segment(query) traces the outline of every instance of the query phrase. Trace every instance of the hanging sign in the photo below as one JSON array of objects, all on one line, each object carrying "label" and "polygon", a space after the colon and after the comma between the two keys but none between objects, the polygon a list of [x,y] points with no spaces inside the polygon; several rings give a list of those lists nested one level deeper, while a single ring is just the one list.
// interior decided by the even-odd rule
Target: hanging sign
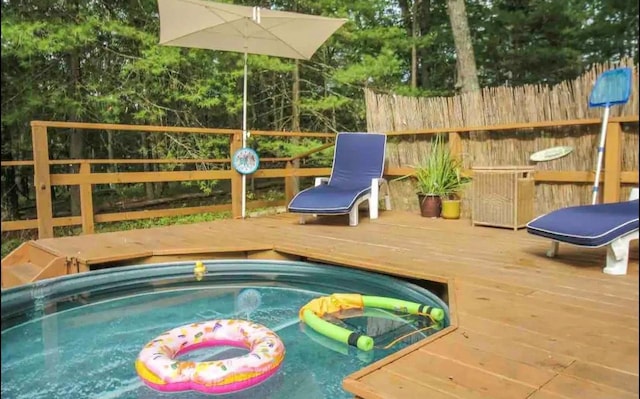
[{"label": "hanging sign", "polygon": [[258,169],[259,165],[259,156],[253,149],[245,147],[240,149],[235,152],[232,158],[232,166],[235,170],[241,174],[246,175],[254,173]]},{"label": "hanging sign", "polygon": [[559,147],[554,147],[539,151],[531,155],[530,158],[531,161],[540,162],[548,161],[557,159],[567,155],[573,151],[573,147],[569,146],[557,146]]}]

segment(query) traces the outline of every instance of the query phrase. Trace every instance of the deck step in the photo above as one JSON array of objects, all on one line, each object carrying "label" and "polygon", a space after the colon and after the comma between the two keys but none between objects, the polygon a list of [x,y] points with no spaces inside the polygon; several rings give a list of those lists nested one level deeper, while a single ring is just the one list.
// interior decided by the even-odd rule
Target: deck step
[{"label": "deck step", "polygon": [[65,275],[69,273],[67,257],[62,256],[58,256],[47,249],[42,247],[32,240],[24,243],[1,260],[1,284],[3,289],[25,284],[44,279],[57,277]]},{"label": "deck step", "polygon": [[43,268],[32,263],[26,262],[27,263],[14,264],[10,266],[6,266],[2,268],[2,287],[7,288],[32,282],[38,275],[42,272]]}]

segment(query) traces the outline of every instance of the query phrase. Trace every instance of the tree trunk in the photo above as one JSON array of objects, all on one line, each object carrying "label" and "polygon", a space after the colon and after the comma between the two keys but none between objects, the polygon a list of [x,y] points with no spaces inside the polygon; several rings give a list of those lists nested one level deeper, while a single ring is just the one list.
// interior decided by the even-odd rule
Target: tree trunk
[{"label": "tree trunk", "polygon": [[[141,148],[144,159],[151,159],[151,151],[149,150],[149,146],[147,141],[147,137],[145,133],[140,133],[141,141]],[[151,200],[155,198],[154,186],[152,182],[145,183],[146,199]],[[151,169],[149,163],[143,163],[143,170],[148,173]]]},{"label": "tree trunk", "polygon": [[[418,16],[420,35],[424,36],[428,35],[432,28],[431,4],[431,0],[421,0]],[[418,58],[424,62],[420,63],[419,67],[420,87],[425,88],[425,89],[430,87],[429,76],[430,78],[429,64],[424,61],[430,56],[431,48],[424,47],[419,49],[418,54]]]},{"label": "tree trunk", "polygon": [[[69,56],[70,84],[70,90],[72,94],[72,98],[79,98],[78,88],[80,84],[80,64],[78,51],[74,49]],[[82,130],[78,129],[71,129],[70,134],[70,147],[69,154],[71,159],[82,159],[84,150],[84,139]],[[81,215],[80,189],[79,185],[69,185],[71,213],[73,215]],[[69,120],[73,122],[78,122],[78,112],[73,108],[69,116]],[[71,173],[79,173],[79,164],[74,164],[71,168]]]},{"label": "tree trunk", "polygon": [[[107,150],[109,159],[115,159],[114,146],[114,130],[107,130]],[[114,164],[109,165],[108,170],[112,173],[118,173],[118,164],[114,163]],[[115,189],[115,183],[109,183],[110,188]]]},{"label": "tree trunk", "polygon": [[[16,172],[17,167],[5,167],[0,170],[2,178],[2,202],[1,206],[2,210],[1,217],[2,220],[14,220],[18,219],[18,180]],[[3,142],[2,145],[1,157],[2,161],[13,161],[15,158],[13,154],[14,150],[14,146],[12,142],[12,136],[4,131],[4,125],[1,133]]]},{"label": "tree trunk", "polygon": [[[151,155],[150,159],[160,159],[157,149],[159,144],[159,134],[153,134],[148,137],[148,141],[151,145],[149,149]],[[168,182],[155,182],[150,184],[153,184],[154,198],[158,198],[162,196],[165,187]],[[151,164],[151,171],[158,172],[160,169],[159,164]]]},{"label": "tree trunk", "polygon": [[464,0],[448,0],[448,11],[453,34],[457,57],[457,66],[458,74],[456,86],[461,92],[471,92],[479,90],[479,85],[475,58],[469,29]]},{"label": "tree trunk", "polygon": [[411,35],[412,39],[411,52],[411,88],[416,89],[418,80],[418,57],[417,40],[420,35],[419,22],[419,7],[421,0],[414,0],[412,5],[411,20]]},{"label": "tree trunk", "polygon": [[[300,83],[299,64],[299,60],[296,59],[292,73],[293,74],[292,95],[292,117],[291,130],[298,133],[301,129],[300,124]],[[299,192],[299,178],[295,176],[292,180],[294,193]],[[296,158],[293,162],[293,168],[300,168],[300,160]],[[300,141],[298,137],[292,137],[291,140],[292,144],[296,144]]]}]

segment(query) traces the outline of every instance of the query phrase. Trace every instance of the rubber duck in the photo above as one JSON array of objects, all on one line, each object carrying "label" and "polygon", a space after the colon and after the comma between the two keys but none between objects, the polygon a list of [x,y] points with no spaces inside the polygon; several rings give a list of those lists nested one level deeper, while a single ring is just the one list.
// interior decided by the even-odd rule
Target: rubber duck
[{"label": "rubber duck", "polygon": [[201,281],[206,273],[206,268],[202,261],[196,261],[194,269],[194,274],[197,281]]}]

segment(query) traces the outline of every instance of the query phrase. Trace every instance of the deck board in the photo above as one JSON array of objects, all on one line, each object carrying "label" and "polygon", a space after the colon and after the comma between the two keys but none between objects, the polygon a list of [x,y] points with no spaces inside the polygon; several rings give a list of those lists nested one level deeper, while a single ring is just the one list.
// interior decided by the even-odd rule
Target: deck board
[{"label": "deck board", "polygon": [[56,253],[63,253],[76,258],[80,261],[89,265],[147,257],[156,255],[179,253],[218,252],[230,252],[271,249],[273,244],[257,237],[253,239],[243,239],[242,231],[238,231],[239,235],[225,233],[233,225],[233,221],[226,220],[218,222],[213,229],[211,223],[201,223],[190,225],[169,226],[160,228],[106,233],[86,236],[42,239],[35,242],[41,247],[46,248]]},{"label": "deck board", "polygon": [[135,231],[107,233],[98,235],[39,240],[36,244],[52,253],[74,257],[92,266],[117,258],[159,256],[175,253],[192,254],[194,259],[201,253],[271,250],[284,254],[335,264],[449,283],[455,327],[449,333],[379,362],[346,378],[344,386],[359,398],[435,398],[452,399],[523,398],[552,399],[625,398],[638,397],[639,318],[638,244],[633,242],[628,276],[610,276],[602,273],[606,249],[587,250],[561,244],[559,258],[546,258],[547,241],[520,231],[470,225],[468,220],[425,219],[408,212],[385,211],[373,222],[363,214],[358,227],[348,227],[346,217],[325,217],[300,226],[296,216],[287,214],[240,220],[228,220]]}]

